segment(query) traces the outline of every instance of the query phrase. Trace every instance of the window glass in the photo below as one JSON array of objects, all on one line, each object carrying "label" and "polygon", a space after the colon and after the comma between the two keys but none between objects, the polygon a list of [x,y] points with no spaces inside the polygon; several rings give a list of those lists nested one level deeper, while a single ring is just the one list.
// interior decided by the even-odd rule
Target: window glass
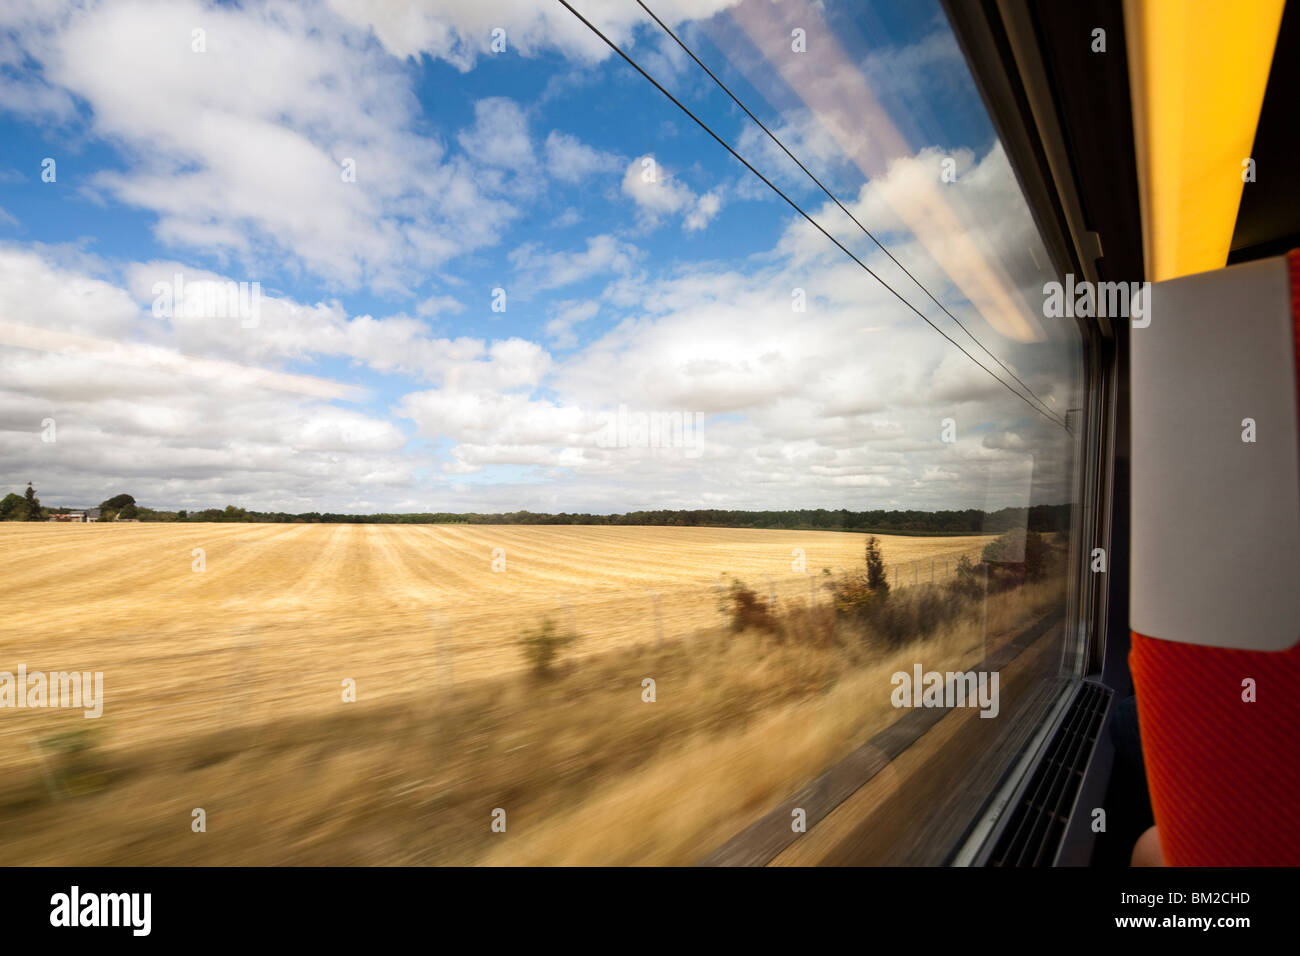
[{"label": "window glass", "polygon": [[[1065,630],[1084,380],[1078,325],[1051,305],[1052,265],[951,30],[937,2],[648,2],[574,4],[590,27],[560,4],[354,4],[58,5],[0,16],[0,511],[0,811],[0,856],[14,864],[593,864],[940,862],[954,849],[1074,668],[1076,641]],[[660,90],[589,28],[622,49]]]}]

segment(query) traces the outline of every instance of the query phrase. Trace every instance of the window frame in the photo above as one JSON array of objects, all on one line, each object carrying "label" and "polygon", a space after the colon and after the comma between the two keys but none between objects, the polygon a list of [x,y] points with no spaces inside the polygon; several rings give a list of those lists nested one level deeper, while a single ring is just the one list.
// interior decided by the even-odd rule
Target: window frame
[{"label": "window frame", "polygon": [[[1127,490],[1116,463],[1127,458],[1127,329],[1104,318],[1076,320],[1082,337],[1084,373],[1082,414],[1074,435],[1076,462],[1066,626],[1073,638],[1064,644],[1061,673],[1069,678],[1042,717],[1032,739],[947,861],[952,865],[983,865],[1011,816],[1007,811],[1021,796],[1084,681],[1115,683],[1128,640],[1111,641],[1112,632],[1127,638]],[[1083,199],[1088,197],[1093,214],[1101,204],[1106,225],[1122,226],[1126,218],[1121,199],[1081,195],[1083,179],[1066,144],[1083,121],[1057,106],[1060,91],[1053,89],[1047,57],[1055,52],[1046,27],[1061,25],[1044,5],[1027,0],[994,0],[979,4],[940,0],[1057,272],[1100,282],[1096,261],[1104,254],[1098,232],[1089,229]],[[1079,826],[1078,802],[1055,859],[1060,862],[1067,844],[1072,846],[1071,862],[1086,863],[1092,840]],[[1084,782],[1093,792],[1109,778],[1110,749],[1100,740],[1089,760]],[[1137,261],[1123,254],[1104,265],[1137,280],[1143,278],[1139,248]],[[1120,3],[1103,3],[1104,13],[1121,26],[1115,56],[1126,76]],[[1093,572],[1092,555],[1098,547],[1104,555],[1106,572]],[[1119,109],[1115,118],[1128,122],[1129,109]]]}]

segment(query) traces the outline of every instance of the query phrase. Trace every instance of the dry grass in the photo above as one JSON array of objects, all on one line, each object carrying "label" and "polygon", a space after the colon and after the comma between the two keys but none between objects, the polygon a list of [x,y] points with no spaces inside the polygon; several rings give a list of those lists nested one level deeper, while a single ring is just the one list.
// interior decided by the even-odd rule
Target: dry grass
[{"label": "dry grass", "polygon": [[[860,565],[863,536],[831,533],[635,528],[138,525],[127,528],[0,526],[0,569],[24,579],[6,593],[0,667],[104,669],[108,703],[101,721],[52,710],[0,712],[0,853],[11,863],[687,863],[699,858],[893,719],[888,674],[919,659],[929,666],[970,666],[1002,635],[1060,599],[1051,584],[1003,594],[916,645],[892,653],[830,625],[827,607],[807,608],[807,578],[789,573],[791,548],[805,548],[809,568]],[[730,634],[721,624],[712,583],[724,571],[765,592],[764,572],[774,579],[788,634]],[[553,680],[531,679],[516,639],[551,609],[562,586],[575,592],[556,620],[570,619],[581,640],[562,655]],[[882,538],[886,558],[972,550],[982,539]],[[57,730],[81,734],[90,744],[79,758],[44,742]],[[663,644],[649,606],[627,607],[649,585],[662,594]],[[340,701],[339,675],[357,677],[357,703]],[[207,549],[208,573],[190,571],[191,547]],[[508,572],[490,572],[493,547],[506,547]],[[191,810],[208,813],[208,833],[191,833]],[[491,833],[490,813],[507,809],[507,833]],[[656,680],[657,702],[641,701],[645,677]]]},{"label": "dry grass", "polygon": [[[1026,617],[1038,617],[1060,601],[1060,583],[1033,585],[989,600],[989,621],[1013,620],[1010,629],[987,632],[978,614],[966,615],[927,638],[893,653],[873,654],[845,666],[819,690],[773,709],[740,728],[657,755],[631,776],[607,782],[563,816],[546,820],[546,826],[496,843],[484,861],[493,864],[599,865],[682,865],[697,861],[902,715],[890,705],[891,675],[920,661],[929,670],[967,670],[1025,625]],[[824,657],[826,652],[801,652]],[[718,677],[735,679],[734,672]]]},{"label": "dry grass", "polygon": [[[768,597],[768,575],[779,599],[808,599],[809,577],[791,571],[792,550],[803,548],[809,571],[862,564],[863,534],[684,528],[177,524],[63,525],[0,523],[0,669],[87,670],[105,673],[110,744],[135,746],[172,735],[179,714],[193,733],[253,717],[329,713],[338,702],[341,679],[356,679],[362,703],[425,696],[437,685],[495,677],[525,665],[515,639],[547,615],[582,637],[571,653],[581,657],[660,637],[671,640],[719,622],[717,582],[735,575]],[[940,558],[982,547],[987,537],[926,538],[881,538],[887,561]],[[491,571],[494,548],[505,549],[506,571]],[[206,572],[192,571],[194,548],[205,551]],[[0,770],[6,760],[5,722],[0,725]]]}]

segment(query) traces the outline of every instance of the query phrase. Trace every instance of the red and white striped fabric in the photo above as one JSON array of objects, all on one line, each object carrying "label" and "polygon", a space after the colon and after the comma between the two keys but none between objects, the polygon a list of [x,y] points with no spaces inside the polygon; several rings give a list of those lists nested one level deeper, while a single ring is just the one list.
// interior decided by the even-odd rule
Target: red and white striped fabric
[{"label": "red and white striped fabric", "polygon": [[1153,285],[1148,305],[1150,325],[1132,328],[1132,480],[1131,665],[1153,809],[1166,864],[1185,866],[1300,865],[1300,527],[1300,252]]}]

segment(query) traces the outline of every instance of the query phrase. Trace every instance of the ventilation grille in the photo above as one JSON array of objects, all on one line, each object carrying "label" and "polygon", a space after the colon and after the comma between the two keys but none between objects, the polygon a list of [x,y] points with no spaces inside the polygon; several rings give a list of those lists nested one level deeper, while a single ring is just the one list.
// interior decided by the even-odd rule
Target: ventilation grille
[{"label": "ventilation grille", "polygon": [[1103,686],[1085,681],[1052,740],[1045,757],[1039,764],[1011,814],[988,861],[988,866],[1034,867],[1050,865],[1054,862],[1087,766],[1098,738],[1112,692]]}]

